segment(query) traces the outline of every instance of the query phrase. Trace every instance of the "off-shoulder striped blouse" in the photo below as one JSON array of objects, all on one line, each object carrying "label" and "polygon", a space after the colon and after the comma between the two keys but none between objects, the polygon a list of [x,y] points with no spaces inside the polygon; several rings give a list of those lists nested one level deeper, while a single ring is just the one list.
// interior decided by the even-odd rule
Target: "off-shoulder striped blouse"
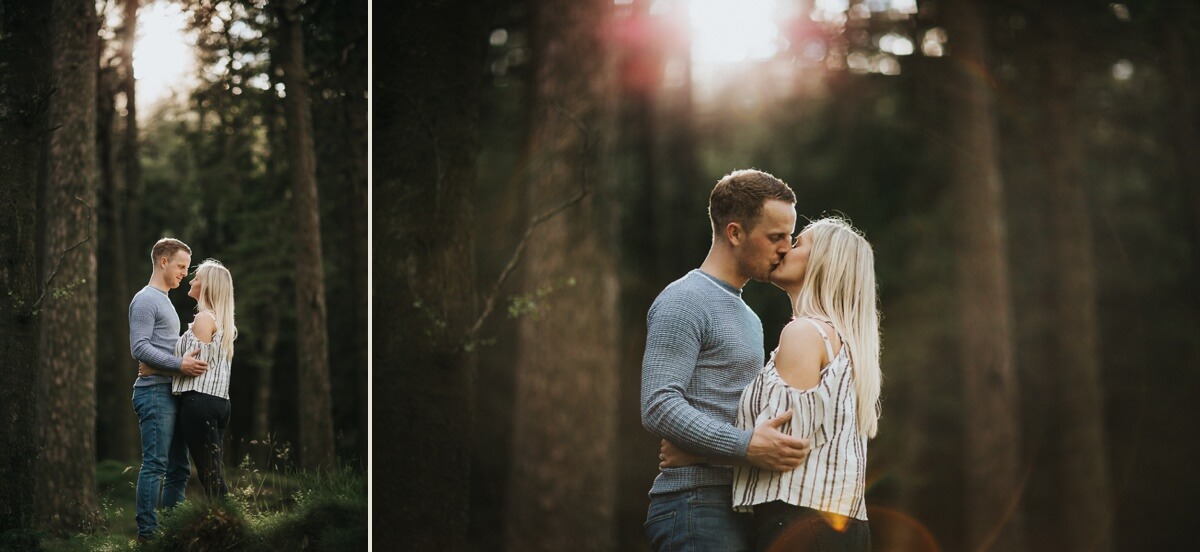
[{"label": "off-shoulder striped blouse", "polygon": [[854,391],[852,362],[844,342],[839,353],[835,356],[824,328],[812,319],[805,319],[814,325],[822,335],[830,362],[821,369],[818,386],[805,390],[794,389],[782,380],[774,364],[776,350],[762,371],[742,393],[736,418],[736,426],[749,430],[791,408],[793,419],[780,429],[794,436],[811,439],[812,448],[804,463],[792,471],[778,472],[751,467],[734,467],[733,504],[736,511],[751,512],[754,505],[778,500],[791,504],[866,520],[865,489],[865,471],[867,456],[867,438],[857,430],[857,398]]},{"label": "off-shoulder striped blouse", "polygon": [[204,311],[200,313],[212,317],[216,323],[216,329],[209,343],[200,342],[193,333],[193,322],[180,337],[175,348],[175,355],[180,357],[195,349],[199,349],[198,358],[208,363],[208,370],[200,376],[194,377],[180,375],[172,378],[172,393],[179,394],[190,390],[219,397],[229,400],[228,388],[230,380],[232,355],[223,354],[222,344],[223,330],[213,314]]}]

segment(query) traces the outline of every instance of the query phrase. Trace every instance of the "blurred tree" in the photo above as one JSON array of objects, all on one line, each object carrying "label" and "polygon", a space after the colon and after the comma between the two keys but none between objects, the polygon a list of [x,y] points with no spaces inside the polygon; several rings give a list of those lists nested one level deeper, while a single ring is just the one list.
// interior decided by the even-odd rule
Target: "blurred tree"
[{"label": "blurred tree", "polygon": [[[666,259],[674,259],[682,248],[679,243],[667,244],[676,233],[664,231],[666,221],[682,202],[665,201],[664,193],[676,171],[688,163],[686,158],[664,162],[663,135],[674,136],[676,126],[689,119],[672,118],[663,114],[663,74],[668,57],[680,53],[669,48],[675,45],[665,39],[671,24],[651,14],[651,0],[636,0],[626,8],[618,7],[613,16],[620,40],[615,47],[617,55],[620,116],[617,123],[618,150],[615,156],[613,173],[628,165],[627,174],[616,174],[617,196],[626,207],[621,210],[619,256],[621,287],[617,420],[618,450],[652,450],[658,439],[643,429],[640,414],[640,384],[641,362],[644,351],[646,309],[669,277]],[[646,538],[642,527],[648,504],[646,489],[657,473],[657,466],[651,462],[617,462],[617,479],[614,521],[617,528],[615,549],[634,550],[644,546]]]},{"label": "blurred tree", "polygon": [[97,508],[95,473],[96,265],[96,114],[98,25],[95,2],[88,0],[53,0],[52,5],[52,67],[55,92],[50,98],[45,198],[42,206],[44,262],[40,270],[47,289],[41,305],[39,433],[43,454],[39,469],[37,496],[39,517],[51,528],[74,531],[90,520]]},{"label": "blurred tree", "polygon": [[1086,3],[1058,3],[1042,6],[1037,18],[1045,25],[1041,95],[1044,112],[1042,131],[1045,198],[1053,215],[1048,220],[1048,234],[1051,287],[1053,386],[1056,391],[1051,412],[1058,472],[1059,511],[1071,510],[1071,514],[1060,516],[1058,525],[1066,548],[1104,551],[1112,548],[1111,480],[1105,448],[1103,401],[1098,352],[1097,288],[1088,192],[1084,180],[1085,153],[1082,141],[1082,119],[1079,114],[1082,45],[1077,23],[1090,15]]},{"label": "blurred tree", "polygon": [[[1156,35],[1161,42],[1164,71],[1171,97],[1171,150],[1176,172],[1185,192],[1180,199],[1190,207],[1190,250],[1200,252],[1200,156],[1193,155],[1200,147],[1200,101],[1197,97],[1197,45],[1198,39],[1197,26],[1200,21],[1200,11],[1194,3],[1163,1],[1157,3],[1162,11],[1157,20],[1162,22],[1162,31]],[[1191,294],[1193,308],[1200,314],[1200,291],[1193,290]],[[1192,262],[1193,280],[1200,281],[1200,262]]]},{"label": "blurred tree", "polygon": [[325,286],[329,304],[346,306],[328,311],[329,349],[334,421],[338,451],[365,463],[367,448],[367,296],[367,137],[367,0],[327,0],[313,4],[313,14],[305,17],[305,49],[312,80],[314,136],[316,146],[323,252],[326,268]]},{"label": "blurred tree", "polygon": [[535,65],[532,85],[529,150],[538,154],[531,162],[525,197],[529,212],[540,213],[584,190],[590,193],[582,202],[545,224],[530,244],[523,277],[527,304],[534,312],[521,317],[519,324],[514,422],[513,461],[508,485],[506,535],[508,548],[515,550],[612,549],[616,535],[614,512],[617,470],[616,411],[619,352],[617,338],[619,285],[614,198],[609,166],[614,129],[615,69],[605,30],[609,28],[612,3],[602,0],[575,1],[547,0],[536,3],[531,26]]},{"label": "blurred tree", "polygon": [[[120,5],[123,15],[119,28],[108,29],[108,2],[101,17],[102,33],[97,80],[97,141],[100,183],[98,198],[97,271],[98,310],[97,315],[97,459],[130,460],[138,456],[137,419],[129,405],[128,389],[134,377],[135,366],[130,358],[127,311],[131,299],[126,231],[126,194],[128,183],[140,181],[140,156],[137,152],[137,129],[135,99],[131,59],[136,25],[137,0],[127,0]],[[127,115],[123,119],[122,143],[117,144],[118,125],[116,100],[119,93],[123,94]],[[111,40],[102,36],[112,33]],[[139,166],[131,170],[129,163]]]},{"label": "blurred tree", "polygon": [[391,53],[376,59],[374,86],[374,150],[388,154],[373,157],[375,226],[374,277],[374,456],[390,464],[373,477],[376,496],[404,497],[374,509],[375,539],[405,550],[465,550],[467,543],[476,343],[466,341],[476,308],[472,221],[478,147],[478,110],[487,42],[486,3],[470,1],[421,1],[375,5],[373,37]]},{"label": "blurred tree", "polygon": [[36,419],[38,403],[39,359],[38,355],[39,315],[34,311],[41,285],[39,254],[40,248],[38,199],[42,183],[39,176],[46,155],[43,137],[48,127],[47,104],[52,93],[50,57],[51,5],[43,0],[0,0],[0,79],[0,155],[0,211],[0,310],[0,394],[0,417],[6,425],[0,434],[0,527],[0,531],[34,531],[36,464],[40,455]]},{"label": "blurred tree", "polygon": [[964,392],[966,457],[967,547],[971,549],[1024,550],[1023,519],[1018,506],[1021,493],[1019,466],[1020,444],[1017,383],[1012,357],[1011,308],[1003,204],[1003,185],[998,162],[994,99],[987,80],[964,69],[988,64],[987,27],[976,0],[951,0],[945,4],[945,17],[956,68],[960,69],[946,79],[946,99],[949,112],[949,143],[953,145],[949,170],[955,202],[956,265],[962,345],[960,350]]},{"label": "blurred tree", "polygon": [[309,74],[305,64],[304,41],[299,0],[272,1],[279,33],[272,51],[280,69],[285,90],[284,102],[287,124],[287,144],[295,226],[296,315],[298,340],[299,426],[299,443],[300,466],[311,470],[334,467],[333,427],[329,367],[327,317],[316,170]]}]

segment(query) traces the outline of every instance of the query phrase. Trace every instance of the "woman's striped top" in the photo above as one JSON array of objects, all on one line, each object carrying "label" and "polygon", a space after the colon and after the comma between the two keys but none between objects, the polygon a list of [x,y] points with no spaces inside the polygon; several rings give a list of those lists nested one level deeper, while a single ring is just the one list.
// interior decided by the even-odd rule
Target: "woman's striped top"
[{"label": "woman's striped top", "polygon": [[[220,397],[229,400],[228,388],[230,380],[232,355],[224,355],[222,348],[223,329],[218,324],[209,344],[199,341],[193,333],[193,322],[180,337],[175,348],[175,356],[181,357],[195,349],[199,349],[198,359],[208,363],[208,370],[198,378],[180,375],[172,378],[172,393],[179,394],[189,390]],[[217,319],[210,313],[202,311],[201,314],[212,316],[215,323]]]},{"label": "woman's striped top", "polygon": [[742,393],[736,419],[737,427],[750,430],[790,409],[793,419],[780,429],[794,436],[811,439],[812,448],[804,463],[792,471],[778,472],[752,467],[734,467],[733,504],[736,511],[751,512],[754,505],[778,500],[795,505],[866,520],[865,491],[865,471],[867,456],[867,438],[857,430],[857,398],[854,390],[852,361],[845,343],[835,357],[824,327],[813,320],[806,318],[822,335],[830,362],[821,369],[818,386],[805,390],[792,388],[782,380],[774,364],[776,350],[762,371]]}]

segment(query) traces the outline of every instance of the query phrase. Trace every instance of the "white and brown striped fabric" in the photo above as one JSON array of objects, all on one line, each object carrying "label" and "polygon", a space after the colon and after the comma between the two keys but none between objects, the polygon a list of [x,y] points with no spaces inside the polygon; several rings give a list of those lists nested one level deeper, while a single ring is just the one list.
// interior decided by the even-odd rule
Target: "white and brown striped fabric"
[{"label": "white and brown striped fabric", "polygon": [[743,391],[736,418],[737,427],[749,430],[791,409],[793,419],[780,430],[793,436],[811,439],[812,448],[803,465],[787,473],[739,466],[734,469],[733,498],[734,509],[743,512],[752,511],[754,505],[778,500],[795,505],[838,514],[867,521],[865,499],[865,471],[867,456],[867,438],[857,430],[857,398],[854,391],[852,362],[845,343],[835,357],[825,329],[814,320],[805,319],[816,327],[823,337],[830,362],[821,369],[818,386],[805,390],[794,389],[782,380],[774,364],[776,350],[755,380]]},{"label": "white and brown striped fabric", "polygon": [[[225,355],[222,346],[223,329],[218,325],[209,343],[200,342],[193,333],[192,323],[180,337],[175,347],[175,355],[181,357],[195,349],[199,349],[198,359],[208,363],[208,370],[200,376],[194,377],[180,375],[172,378],[172,393],[179,394],[188,391],[195,391],[229,400],[228,388],[230,380],[232,355]],[[200,314],[212,316],[208,311]]]}]

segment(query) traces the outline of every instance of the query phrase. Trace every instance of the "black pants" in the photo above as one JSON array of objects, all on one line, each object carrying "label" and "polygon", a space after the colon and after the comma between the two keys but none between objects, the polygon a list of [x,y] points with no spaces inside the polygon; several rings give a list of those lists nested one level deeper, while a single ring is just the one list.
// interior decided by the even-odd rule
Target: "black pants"
[{"label": "black pants", "polygon": [[177,434],[184,439],[197,470],[198,476],[207,496],[217,498],[225,496],[228,491],[223,473],[222,452],[222,441],[230,416],[230,402],[223,398],[193,391],[188,391],[181,394],[176,429]]},{"label": "black pants", "polygon": [[871,548],[869,527],[866,521],[824,513],[808,508],[796,506],[779,501],[754,506],[754,521],[759,552],[812,551],[866,552]]}]

